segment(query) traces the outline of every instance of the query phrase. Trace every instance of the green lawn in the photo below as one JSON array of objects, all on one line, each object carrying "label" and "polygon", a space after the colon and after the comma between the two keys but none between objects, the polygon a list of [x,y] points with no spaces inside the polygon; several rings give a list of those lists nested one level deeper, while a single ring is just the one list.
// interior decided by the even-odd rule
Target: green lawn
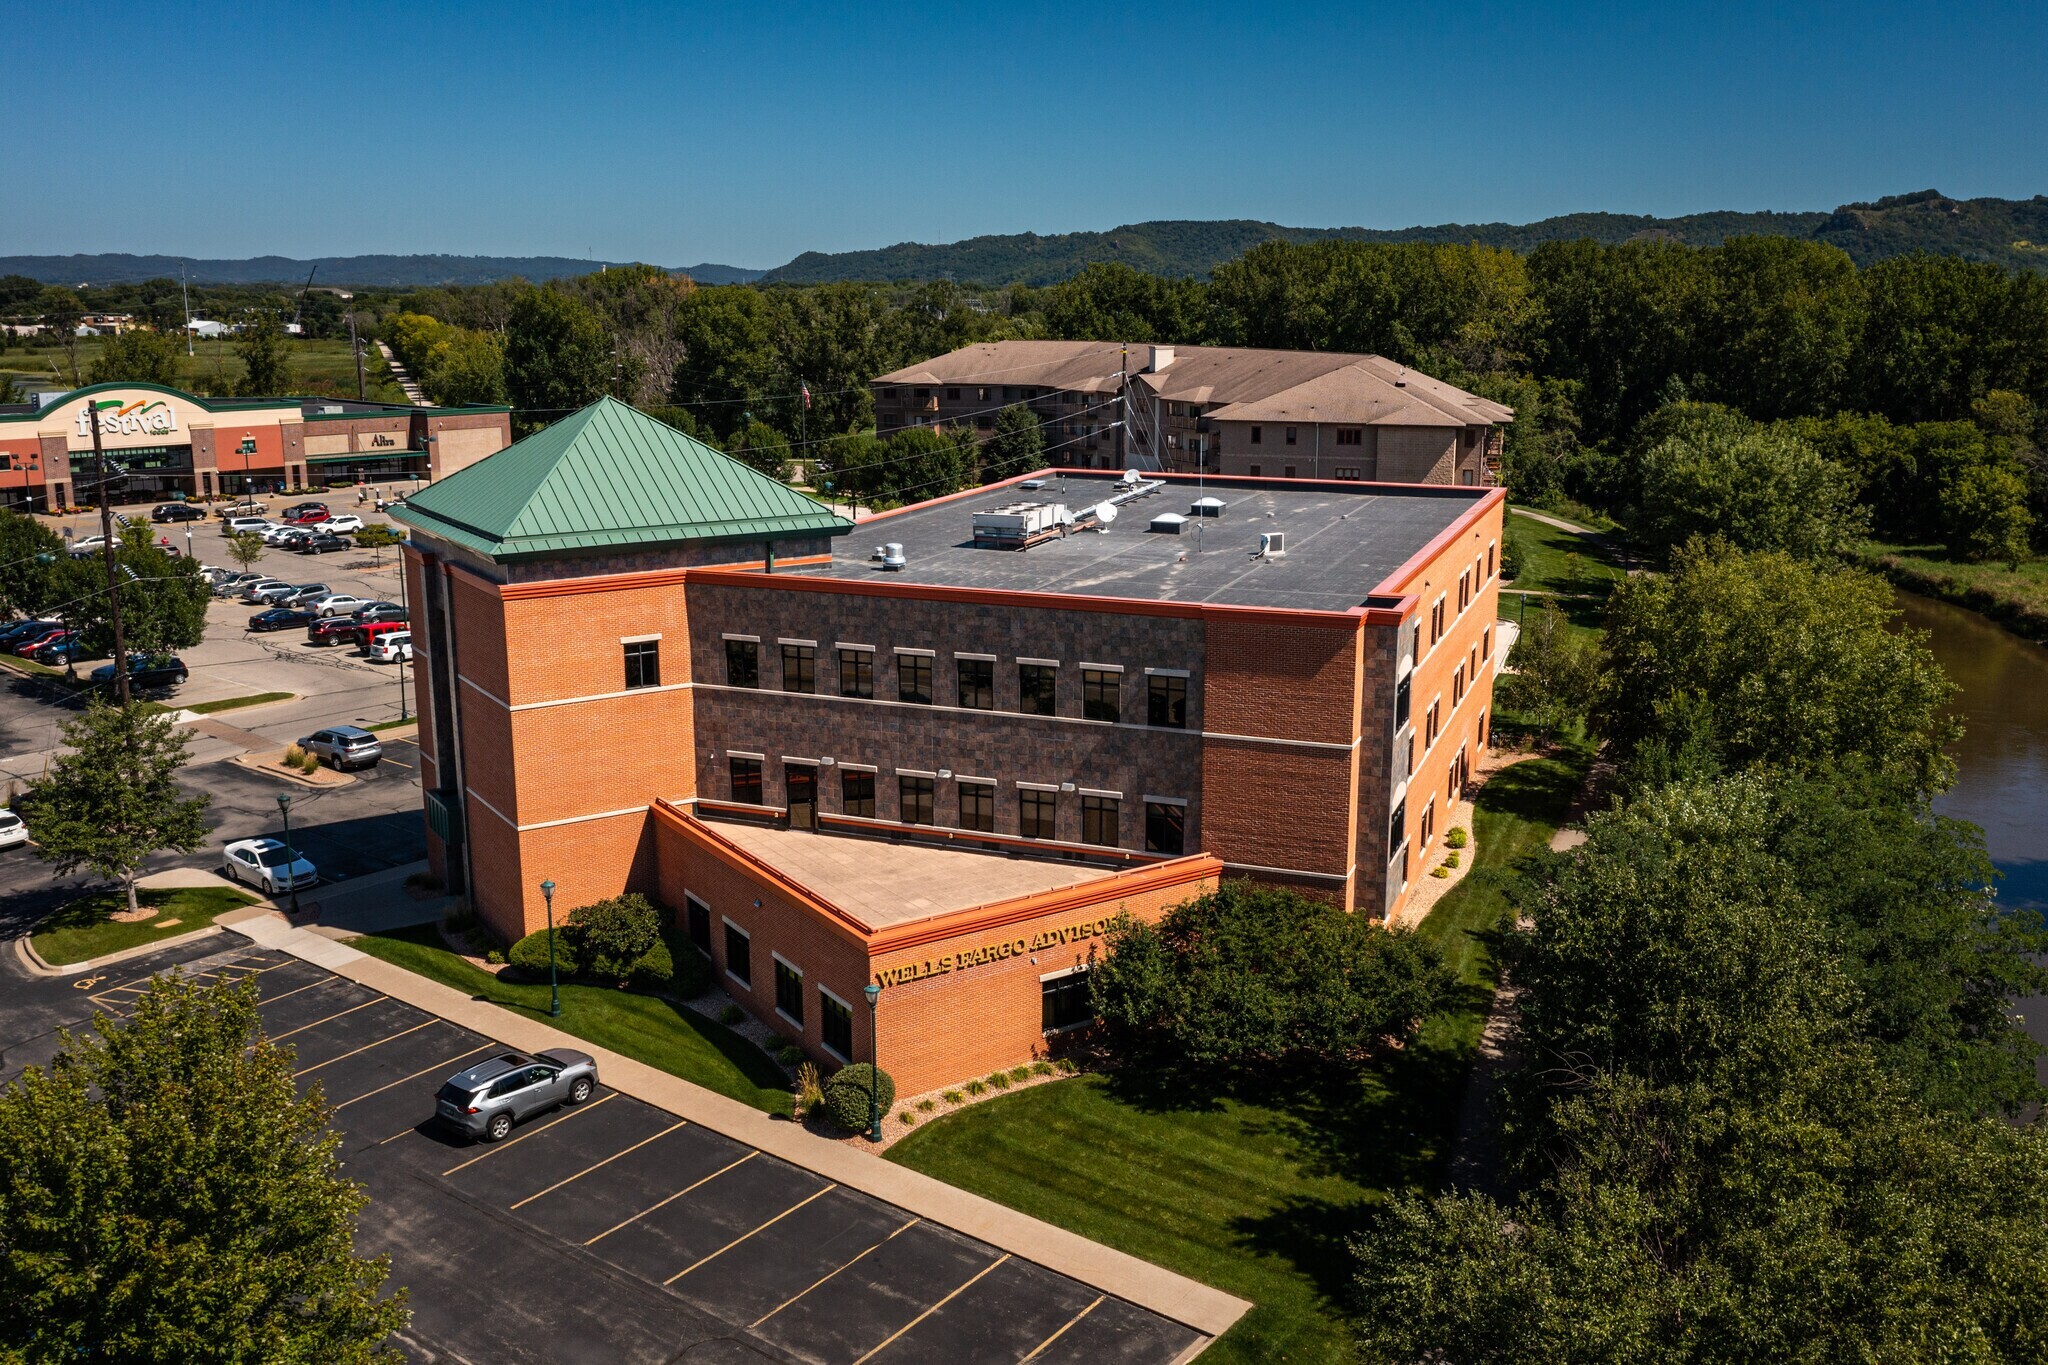
[{"label": "green lawn", "polygon": [[2001,563],[1972,563],[1952,558],[1943,547],[1865,542],[1858,557],[1907,588],[1975,610],[2019,633],[2048,641],[2048,556],[2025,560],[2016,571]]},{"label": "green lawn", "polygon": [[208,715],[263,704],[292,699],[296,694],[280,691],[274,691],[220,699],[193,704],[182,708],[195,714]]},{"label": "green lawn", "polygon": [[1606,597],[1625,572],[1603,540],[1581,535],[1510,513],[1506,518],[1505,536],[1517,555],[1517,576],[1502,589],[1500,612],[1504,618],[1514,620],[1539,611],[1544,599],[1522,593],[1561,594],[1556,603],[1573,629],[1590,632],[1600,628]]},{"label": "green lawn", "polygon": [[[561,987],[562,1016],[550,1022],[567,1033],[612,1050],[769,1113],[790,1113],[792,1097],[785,1072],[753,1043],[687,1007],[650,996],[595,986],[567,983]],[[352,939],[351,947],[515,1012],[546,1019],[549,1002],[548,984],[511,984],[475,968],[445,946],[435,925],[422,925]]]},{"label": "green lawn", "polygon": [[1491,777],[1477,796],[1477,863],[1419,930],[1442,942],[1467,991],[1458,1009],[1429,1020],[1417,1045],[1346,1084],[1335,1074],[1290,1080],[1270,1091],[1217,1094],[1156,1077],[1086,1075],[974,1106],[924,1127],[890,1150],[892,1160],[1246,1298],[1258,1306],[1203,1358],[1220,1362],[1341,1361],[1351,1358],[1343,1304],[1352,1267],[1346,1246],[1370,1207],[1390,1192],[1430,1186],[1454,1129],[1465,1078],[1491,996],[1494,968],[1489,946],[1516,862],[1545,845],[1583,777],[1585,758],[1524,761]]},{"label": "green lawn", "polygon": [[108,918],[126,907],[125,895],[117,889],[99,892],[68,904],[44,920],[31,937],[33,948],[45,961],[53,965],[73,964],[184,934],[210,925],[218,914],[256,902],[256,898],[233,889],[214,887],[140,889],[139,903],[158,912],[153,918],[130,923]]},{"label": "green lawn", "polygon": [[[296,340],[288,342],[293,392],[355,397],[356,389],[354,364],[347,340]],[[180,377],[177,387],[200,394],[231,394],[247,372],[231,341],[207,341],[196,342],[196,357],[180,357]],[[71,358],[61,345],[0,351],[0,380],[13,379],[26,389],[72,387]],[[371,400],[405,403],[402,390],[390,379],[381,355],[371,346],[365,355],[366,394]],[[100,338],[83,338],[77,343],[79,376],[89,379],[91,366],[104,348]]]}]

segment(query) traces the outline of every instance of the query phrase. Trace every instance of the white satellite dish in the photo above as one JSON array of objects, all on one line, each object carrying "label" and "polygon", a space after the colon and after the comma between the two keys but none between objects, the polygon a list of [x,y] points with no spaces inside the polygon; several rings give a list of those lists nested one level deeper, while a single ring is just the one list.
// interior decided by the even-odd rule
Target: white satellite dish
[{"label": "white satellite dish", "polygon": [[1104,531],[1117,518],[1117,509],[1113,503],[1106,501],[1099,504],[1093,509],[1096,519]]}]

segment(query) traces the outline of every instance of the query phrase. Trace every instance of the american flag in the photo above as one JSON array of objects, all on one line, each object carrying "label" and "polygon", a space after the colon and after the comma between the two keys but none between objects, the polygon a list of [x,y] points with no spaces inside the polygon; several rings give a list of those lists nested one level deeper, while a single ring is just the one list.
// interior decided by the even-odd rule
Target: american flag
[{"label": "american flag", "polygon": [[800,381],[800,387],[804,406],[807,411],[812,403],[810,392],[806,383]]}]

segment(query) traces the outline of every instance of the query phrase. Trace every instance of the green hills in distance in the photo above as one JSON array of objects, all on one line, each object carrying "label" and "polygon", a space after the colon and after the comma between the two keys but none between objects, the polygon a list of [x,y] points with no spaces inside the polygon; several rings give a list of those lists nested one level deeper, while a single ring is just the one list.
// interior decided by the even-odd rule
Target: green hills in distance
[{"label": "green hills in distance", "polygon": [[[2011,268],[2048,269],[2048,194],[2021,200],[1994,198],[1956,199],[1928,190],[1842,206],[1831,212],[1718,211],[1667,218],[1595,212],[1564,215],[1526,224],[1449,224],[1398,229],[1296,228],[1254,220],[1165,220],[1126,225],[1099,232],[988,235],[948,244],[905,243],[877,249],[835,253],[808,252],[770,271],[712,264],[670,268],[707,284],[951,280],[982,285],[1047,284],[1070,277],[1089,264],[1112,261],[1157,274],[1195,277],[1267,240],[1477,243],[1526,252],[1546,241],[1588,238],[1605,243],[1658,238],[1707,247],[1734,235],[1764,234],[1795,236],[1837,245],[1860,265],[1917,250],[1952,255]],[[0,257],[0,275],[23,274],[47,283],[108,284],[178,276],[182,264],[193,283],[301,283],[315,262],[274,256],[235,261],[111,254]],[[537,281],[594,271],[601,262],[573,258],[385,255],[321,259],[318,281],[321,285],[383,287],[482,283],[517,276]]]}]

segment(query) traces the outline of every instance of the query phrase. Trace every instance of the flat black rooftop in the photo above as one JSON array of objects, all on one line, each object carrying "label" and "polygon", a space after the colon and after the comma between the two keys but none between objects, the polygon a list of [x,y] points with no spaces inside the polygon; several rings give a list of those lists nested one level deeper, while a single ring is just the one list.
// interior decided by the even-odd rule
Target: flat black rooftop
[{"label": "flat black rooftop", "polygon": [[[1006,485],[862,522],[834,544],[834,563],[801,571],[840,578],[876,578],[916,584],[1343,612],[1361,605],[1387,578],[1491,491],[1483,488],[1424,489],[1405,485],[1281,483],[1248,479],[1168,480],[1160,490],[1124,503],[1107,531],[1080,530],[1019,550],[975,547],[971,514],[1024,500],[1063,504],[1077,514],[1118,494],[1116,474],[1044,476],[1047,486],[1032,491]],[[902,570],[885,570],[870,556],[886,542],[901,542],[906,562]],[[1262,532],[1284,532],[1285,556],[1254,560]],[[1215,519],[1189,516],[1191,503],[1206,494],[1227,504]],[[1148,530],[1153,519],[1169,511],[1189,518],[1178,535]]]}]

